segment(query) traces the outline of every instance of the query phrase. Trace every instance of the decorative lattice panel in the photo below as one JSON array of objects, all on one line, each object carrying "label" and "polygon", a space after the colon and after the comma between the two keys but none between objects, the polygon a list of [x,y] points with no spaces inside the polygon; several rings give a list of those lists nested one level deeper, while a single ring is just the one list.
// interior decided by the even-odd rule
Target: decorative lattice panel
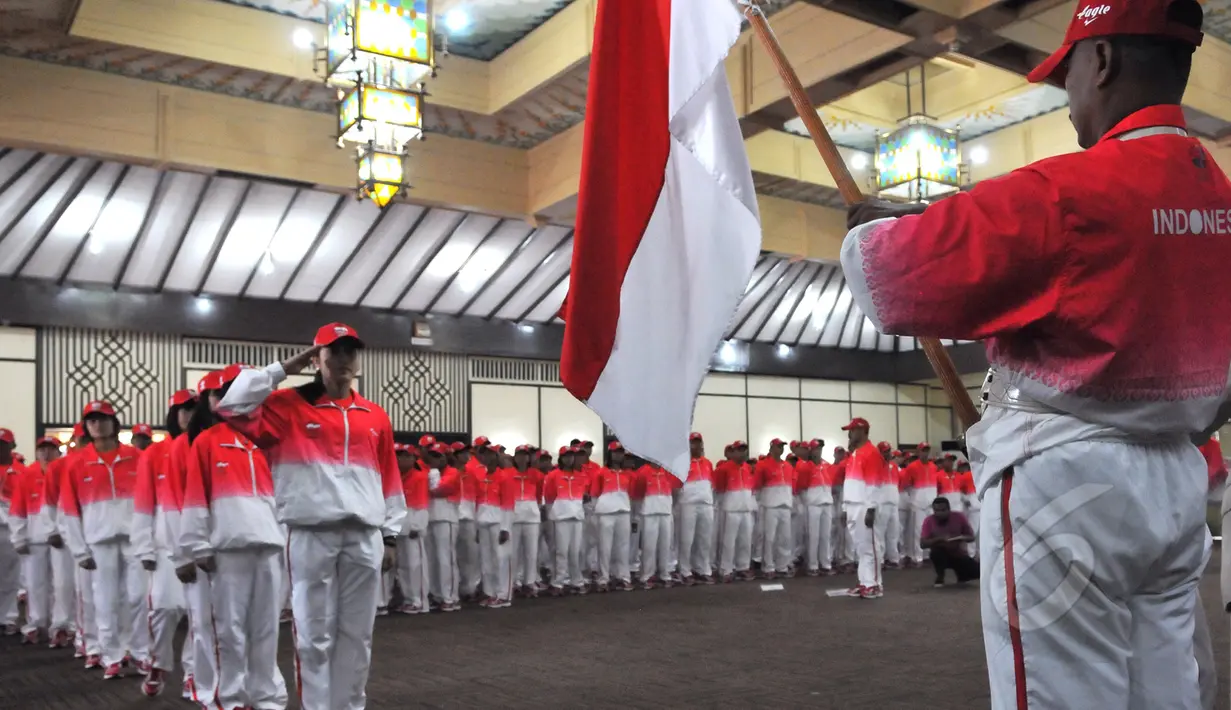
[{"label": "decorative lattice panel", "polygon": [[293,357],[305,349],[306,345],[281,345],[233,341],[220,341],[185,338],[183,344],[185,367],[204,369],[210,369],[222,367],[238,362],[260,367],[276,361],[284,361]]},{"label": "decorative lattice panel", "polygon": [[549,361],[486,357],[471,357],[469,361],[470,381],[476,382],[552,384],[557,386],[560,382],[560,370],[558,362]]},{"label": "decorative lattice panel", "polygon": [[106,399],[116,406],[123,425],[139,422],[161,422],[165,415],[166,399],[181,381],[183,356],[180,337],[82,329],[48,328],[40,331],[40,361],[43,387],[38,420],[46,424],[67,424],[78,420],[84,404],[93,399]]},{"label": "decorative lattice panel", "polygon": [[395,430],[417,432],[466,432],[468,428],[467,360],[464,356],[411,350],[371,350],[363,355],[364,393],[387,410]]}]

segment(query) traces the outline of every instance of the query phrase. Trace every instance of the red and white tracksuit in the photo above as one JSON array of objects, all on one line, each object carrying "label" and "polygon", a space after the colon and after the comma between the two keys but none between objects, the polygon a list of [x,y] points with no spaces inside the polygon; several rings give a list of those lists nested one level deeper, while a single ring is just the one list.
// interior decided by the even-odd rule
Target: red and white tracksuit
[{"label": "red and white tracksuit", "polygon": [[[907,561],[914,560],[914,547],[917,543],[920,530],[914,529],[914,491],[910,468],[909,464],[900,468],[898,476],[898,529],[900,533],[899,544],[900,558]],[[918,524],[921,528],[922,521]]]},{"label": "red and white tracksuit", "polygon": [[428,548],[431,594],[443,604],[452,605],[459,601],[460,578],[457,554],[458,516],[458,504],[460,500],[461,472],[452,467],[447,467],[442,471],[433,469],[429,473],[429,490],[434,494],[429,505],[430,537]]},{"label": "red and white tracksuit", "polygon": [[502,544],[499,540],[501,532],[510,534],[514,502],[512,489],[508,484],[512,469],[497,469],[487,472],[478,489],[477,521],[479,534],[479,550],[481,563],[483,592],[487,597],[501,601],[510,601],[512,597],[512,579],[509,554],[511,546],[506,542]]},{"label": "red and white tracksuit", "polygon": [[[101,655],[101,650],[98,645],[98,638],[93,596],[93,571],[81,568],[73,558],[71,551],[66,542],[58,551],[71,571],[73,596],[73,619],[75,656],[79,658],[83,657]],[[63,481],[72,459],[81,453],[79,449],[72,449],[63,457],[55,460],[48,467],[49,480],[54,486],[55,526],[62,539],[66,539],[62,512],[59,506]]]},{"label": "red and white tracksuit", "polygon": [[844,494],[846,470],[849,460],[849,456],[831,466],[831,479],[833,483],[832,491],[834,502],[834,524],[832,533],[834,565],[845,565],[857,559],[850,534],[848,523],[845,518],[846,507],[843,499]]},{"label": "red and white tracksuit", "polygon": [[[882,586],[883,541],[886,523],[885,516],[881,514],[881,498],[885,490],[886,463],[875,445],[866,442],[845,460],[845,474],[843,496],[848,529],[857,554],[859,586],[865,588],[878,588]],[[876,511],[873,527],[869,528],[865,523],[867,512],[871,509]]]},{"label": "red and white tracksuit", "polygon": [[884,562],[895,565],[899,563],[901,555],[901,531],[898,510],[900,469],[897,463],[890,461],[886,463],[886,477],[881,487],[879,517],[883,517],[885,522],[883,528],[883,539],[878,539],[878,543],[882,545],[882,557]]},{"label": "red and white tracksuit", "polygon": [[402,475],[404,494],[406,498],[408,511],[402,534],[398,539],[398,557],[396,569],[397,579],[403,595],[402,613],[426,613],[429,608],[428,594],[431,586],[427,552],[429,520],[429,509],[432,501],[429,489],[430,470],[417,465]]},{"label": "red and white tracksuit", "polygon": [[0,465],[0,624],[9,625],[16,625],[18,621],[18,595],[21,584],[21,574],[22,562],[16,552],[11,537],[9,515],[10,503],[17,480],[23,475],[25,467],[15,461],[9,464]]},{"label": "red and white tracksuit", "polygon": [[24,473],[15,480],[10,510],[10,529],[14,548],[28,547],[29,552],[22,559],[27,589],[27,618],[23,634],[46,630],[54,637],[59,631],[70,635],[73,630],[74,596],[75,590],[73,570],[76,566],[67,550],[53,548],[49,543],[50,536],[58,533],[56,508],[59,495],[58,468],[36,463],[26,467]]},{"label": "red and white tracksuit", "polygon": [[[205,707],[213,707],[218,684],[218,648],[215,640],[217,626],[215,614],[211,576],[198,568],[193,582],[183,584],[189,632],[184,644],[191,647],[191,652],[185,652],[185,656],[191,655],[192,684],[186,684],[185,690],[193,701]],[[172,441],[167,461],[167,477],[163,482],[170,487],[166,497],[173,497],[181,511],[191,447],[187,434],[181,434]],[[181,519],[174,531],[174,558],[186,564],[192,561],[180,548]]]},{"label": "red and white tracksuit", "polygon": [[724,577],[735,572],[745,572],[749,570],[751,562],[754,515],[757,505],[754,490],[756,481],[751,465],[730,462],[729,466],[721,466],[716,488],[721,495],[721,504],[723,516],[722,529],[723,536],[720,555],[720,572]]},{"label": "red and white tracksuit", "polygon": [[243,369],[232,383],[219,409],[231,424],[265,452],[272,470],[279,519],[288,526],[287,556],[292,592],[293,620],[301,706],[305,710],[358,710],[364,707],[371,656],[371,640],[380,588],[384,546],[382,537],[395,538],[402,530],[406,510],[389,417],[380,407],[355,393],[336,401],[323,395],[315,402],[307,402],[296,389],[275,390],[286,374],[279,362],[262,369]]},{"label": "red and white tracksuit", "polygon": [[762,570],[786,573],[792,561],[793,543],[791,523],[794,488],[794,470],[787,462],[767,458],[758,463],[756,470],[756,482],[761,508],[763,541]]},{"label": "red and white tracksuit", "polygon": [[793,546],[792,551],[792,559],[803,559],[806,547],[806,531],[807,511],[799,482],[802,477],[811,477],[815,465],[810,460],[795,458],[791,463],[794,483],[791,526]]},{"label": "red and white tracksuit", "polygon": [[691,460],[688,478],[677,493],[679,516],[677,520],[678,539],[677,550],[679,571],[682,577],[711,575],[714,529],[714,467],[708,459],[701,457]]},{"label": "red and white tracksuit", "polygon": [[513,470],[508,483],[513,492],[513,518],[510,555],[512,562],[513,584],[517,587],[536,584],[539,578],[539,553],[542,513],[542,497],[543,473],[533,468],[523,471]]},{"label": "red and white tracksuit", "polygon": [[544,498],[553,527],[553,538],[555,557],[551,584],[553,588],[560,589],[569,585],[579,588],[585,586],[586,581],[582,574],[582,559],[583,529],[585,514],[582,501],[587,489],[587,479],[581,472],[556,469],[547,476],[544,483]]},{"label": "red and white tracksuit", "polygon": [[93,582],[93,593],[100,649],[104,666],[121,663],[128,654],[139,663],[148,660],[147,594],[148,586],[147,575],[134,553],[130,536],[134,509],[133,502],[140,452],[132,446],[122,445],[109,452],[99,452],[92,443],[71,459],[62,482],[59,510],[66,543],[77,563],[92,559],[96,566]]},{"label": "red and white tracksuit", "polygon": [[457,562],[459,574],[459,592],[462,597],[472,597],[477,594],[481,581],[481,560],[479,554],[477,512],[479,490],[486,478],[487,474],[484,466],[472,457],[460,471],[461,477],[460,497],[457,503],[458,518],[456,548]]},{"label": "red and white tracksuit", "polygon": [[925,558],[921,545],[921,532],[923,523],[930,514],[933,501],[937,497],[936,478],[937,472],[935,464],[930,461],[916,460],[908,465],[904,475],[908,477],[913,488],[911,495],[912,507],[912,518],[909,530],[909,542],[905,552],[914,558],[916,562],[922,564]]},{"label": "red and white tracksuit", "polygon": [[222,710],[246,708],[281,710],[287,706],[287,689],[276,663],[285,539],[277,519],[272,475],[264,457],[251,441],[223,422],[203,431],[193,442],[188,458],[178,545],[182,557],[198,562],[212,557],[216,566],[210,577],[216,634],[218,671],[215,704]]},{"label": "red and white tracksuit", "polygon": [[[174,443],[171,439],[152,443],[141,455],[134,494],[134,513],[131,535],[133,554],[141,562],[155,562],[155,568],[149,575],[149,591],[147,597],[151,666],[165,673],[173,670],[175,656],[173,642],[178,623],[188,610],[183,586],[176,575],[176,569],[191,562],[180,555],[178,546],[183,489],[183,482],[177,473],[171,473],[170,458]],[[193,637],[190,633],[185,639],[182,654],[183,671],[186,678],[193,677]]]},{"label": "red and white tracksuit", "polygon": [[630,559],[632,505],[630,495],[633,484],[633,472],[625,469],[612,469],[600,466],[591,473],[589,493],[594,502],[593,508],[598,532],[598,581],[603,584],[615,581],[631,584]]},{"label": "red and white tracksuit", "polygon": [[636,472],[632,490],[633,505],[639,520],[640,541],[642,554],[640,574],[642,581],[647,583],[655,579],[668,582],[671,576],[671,541],[674,526],[673,515],[673,495],[680,482],[674,475],[657,466],[645,465]]},{"label": "red and white tracksuit", "polygon": [[797,483],[804,506],[805,564],[809,572],[816,572],[831,569],[832,555],[832,528],[834,513],[834,503],[832,493],[832,473],[830,464],[823,463],[803,468]]}]

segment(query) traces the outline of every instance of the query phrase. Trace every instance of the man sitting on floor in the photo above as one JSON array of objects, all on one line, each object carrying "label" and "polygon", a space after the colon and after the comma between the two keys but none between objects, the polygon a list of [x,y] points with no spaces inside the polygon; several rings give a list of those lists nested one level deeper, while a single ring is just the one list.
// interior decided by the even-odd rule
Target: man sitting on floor
[{"label": "man sitting on floor", "polygon": [[966,544],[975,541],[973,528],[964,514],[950,511],[950,501],[941,495],[932,502],[933,513],[924,520],[921,533],[921,547],[928,550],[936,573],[935,587],[944,587],[945,569],[953,569],[961,586],[979,577],[979,563],[969,555]]}]

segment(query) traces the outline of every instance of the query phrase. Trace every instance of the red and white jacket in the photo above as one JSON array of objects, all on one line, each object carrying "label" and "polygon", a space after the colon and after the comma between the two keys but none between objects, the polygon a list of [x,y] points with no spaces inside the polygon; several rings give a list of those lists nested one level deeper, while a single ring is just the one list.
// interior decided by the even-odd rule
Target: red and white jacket
[{"label": "red and white jacket", "polygon": [[627,513],[632,510],[630,492],[633,485],[633,476],[631,471],[622,469],[613,469],[605,467],[600,467],[590,473],[590,495],[595,501],[594,510],[596,514],[606,514]]},{"label": "red and white jacket", "polygon": [[679,495],[679,504],[684,505],[714,505],[714,466],[706,457],[691,459],[688,478],[681,488]]},{"label": "red and white jacket", "polygon": [[17,479],[24,473],[25,467],[21,464],[14,461],[9,464],[0,465],[0,528],[6,528],[10,526],[9,517],[9,511]]},{"label": "red and white jacket", "polygon": [[165,552],[177,568],[190,562],[179,554],[179,536],[186,458],[189,450],[187,435],[181,434],[177,439],[154,442],[141,454],[134,497],[134,515],[132,527],[133,555],[144,561],[156,560],[157,552]]},{"label": "red and white jacket", "polygon": [[513,524],[537,524],[541,522],[544,475],[532,467],[523,472],[512,468],[507,484],[511,488],[514,502],[513,517]]},{"label": "red and white jacket", "polygon": [[673,514],[673,492],[681,483],[677,477],[661,468],[647,464],[639,468],[634,476],[632,496],[636,514],[641,516],[668,515]]},{"label": "red and white jacket", "polygon": [[59,487],[54,475],[59,470],[37,462],[24,468],[13,480],[12,498],[9,512],[10,530],[12,544],[17,547],[27,546],[31,544],[47,544],[50,536],[58,532],[56,517],[56,505]]},{"label": "red and white jacket", "polygon": [[513,469],[501,468],[486,473],[486,477],[480,484],[478,492],[477,524],[485,526],[498,526],[503,531],[509,531],[514,507],[514,490],[509,484]]},{"label": "red and white jacket", "polygon": [[544,499],[549,510],[549,518],[554,521],[576,520],[581,521],[585,519],[583,499],[587,491],[587,477],[580,471],[565,471],[561,469],[554,469],[544,480]]},{"label": "red and white jacket", "polygon": [[432,469],[428,471],[428,485],[430,493],[439,494],[432,496],[429,506],[429,522],[442,522],[457,523],[459,519],[458,514],[458,504],[462,482],[462,473],[454,467],[448,466],[442,470]]},{"label": "red and white jacket", "polygon": [[430,470],[419,466],[415,466],[402,474],[402,483],[408,511],[403,527],[402,534],[407,535],[413,532],[422,533],[426,531],[430,520],[429,511],[432,499],[430,493]]},{"label": "red and white jacket", "polygon": [[179,545],[183,557],[193,560],[203,559],[221,551],[284,546],[286,540],[278,523],[273,476],[264,456],[250,440],[225,423],[218,423],[199,434],[193,442],[187,457]]},{"label": "red and white jacket", "polygon": [[760,505],[765,508],[792,508],[793,498],[795,484],[793,467],[785,461],[780,461],[767,457],[758,463],[755,470],[756,486],[759,493]]},{"label": "red and white jacket", "polygon": [[294,389],[275,390],[287,376],[279,362],[262,369],[244,369],[237,375],[218,410],[238,432],[242,433],[265,452],[271,468],[279,518],[287,526],[318,527],[358,523],[380,529],[384,537],[400,535],[407,512],[394,448],[391,422],[383,409],[355,393],[338,402],[325,396],[310,404]]},{"label": "red and white jacket", "polygon": [[834,501],[833,494],[832,465],[827,463],[815,464],[809,461],[809,466],[797,467],[797,486],[804,504],[808,506],[816,506],[833,505]]},{"label": "red and white jacket", "polygon": [[140,452],[133,447],[121,444],[117,449],[104,453],[98,452],[94,445],[89,444],[70,460],[61,483],[60,522],[66,544],[77,563],[92,558],[91,545],[127,541],[131,534],[131,526],[134,510],[134,498]]},{"label": "red and white jacket", "polygon": [[882,483],[880,495],[881,506],[891,506],[897,508],[899,501],[899,481],[901,472],[898,464],[892,461],[887,461],[885,469],[885,477]]},{"label": "red and white jacket", "polygon": [[719,467],[720,473],[718,477],[716,488],[721,497],[721,510],[732,512],[754,512],[757,508],[755,493],[756,479],[752,468],[748,463],[739,464],[729,460]]},{"label": "red and white jacket", "polygon": [[933,501],[937,496],[936,479],[936,467],[932,462],[917,459],[908,464],[902,475],[908,477],[913,487],[912,491],[912,505],[917,509],[929,510]]},{"label": "red and white jacket", "polygon": [[477,520],[477,510],[480,491],[485,482],[488,475],[485,466],[472,456],[460,471],[461,475],[459,491],[455,497],[458,508],[458,521]]},{"label": "red and white jacket", "polygon": [[876,446],[869,441],[852,452],[845,461],[845,476],[843,488],[843,505],[850,511],[863,511],[869,508],[878,508],[882,502],[881,498],[884,491],[884,482],[887,476],[886,463]]}]

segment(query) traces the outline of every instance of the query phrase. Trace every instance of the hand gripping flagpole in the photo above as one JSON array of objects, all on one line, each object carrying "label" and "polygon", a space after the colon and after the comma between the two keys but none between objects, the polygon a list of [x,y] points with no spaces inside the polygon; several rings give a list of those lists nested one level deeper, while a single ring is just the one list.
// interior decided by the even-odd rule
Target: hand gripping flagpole
[{"label": "hand gripping flagpole", "polygon": [[[744,13],[770,56],[787,89],[796,110],[808,130],[814,144],[835,181],[844,200],[849,206],[864,201],[864,196],[849,171],[842,157],[815,109],[809,100],[797,75],[772,31],[762,10],[755,4],[755,0],[738,0],[745,8]],[[962,424],[964,432],[979,421],[979,415],[963,383],[951,358],[938,339],[929,337],[918,337],[918,341],[940,381]]]}]

